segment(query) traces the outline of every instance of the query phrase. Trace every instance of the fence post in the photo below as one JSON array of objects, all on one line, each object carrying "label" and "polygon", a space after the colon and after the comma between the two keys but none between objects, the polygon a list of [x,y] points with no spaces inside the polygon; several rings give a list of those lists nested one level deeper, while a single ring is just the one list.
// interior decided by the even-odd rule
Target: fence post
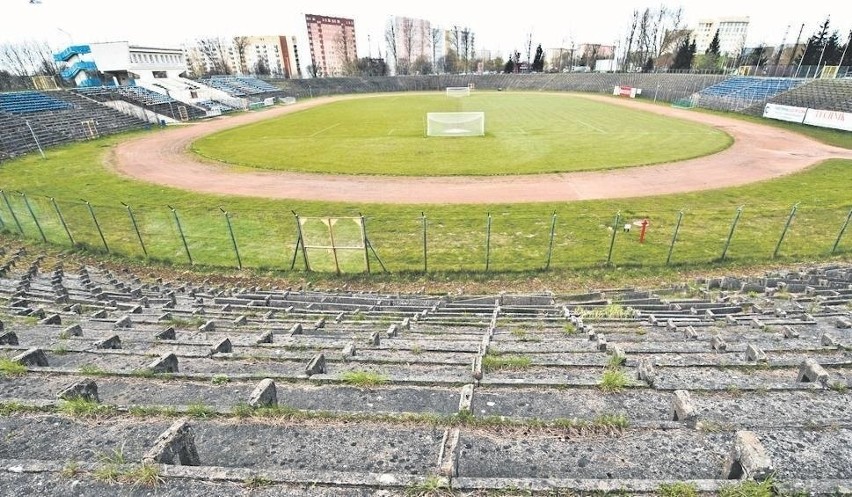
[{"label": "fence post", "polygon": [[18,192],[24,200],[25,205],[33,220],[39,232],[43,242],[47,243],[47,240],[42,228],[27,198],[25,193],[21,192]]},{"label": "fence post", "polygon": [[22,236],[24,233],[22,227],[6,195],[4,190],[0,190],[0,194],[3,198],[6,205],[19,231]]},{"label": "fence post", "polygon": [[178,230],[180,236],[188,258],[190,265],[194,264],[193,262],[189,248],[179,219],[176,209],[169,205],[168,206],[171,211],[172,211]]},{"label": "fence post", "polygon": [[29,122],[30,121],[24,121],[27,126],[38,149],[42,158],[43,159],[47,159],[46,158],[45,154],[37,137],[32,127]]},{"label": "fence post", "polygon": [[551,262],[552,256],[552,251],[554,240],[555,235],[556,219],[556,211],[553,211],[551,219],[551,223],[548,249],[545,270],[549,270]]},{"label": "fence post", "polygon": [[488,272],[490,263],[490,246],[491,228],[492,218],[490,212],[487,213],[486,238],[486,252],[485,271]]},{"label": "fence post", "polygon": [[678,216],[672,239],[668,253],[666,261],[667,267],[670,263],[670,261],[672,256],[673,250],[679,231],[683,216],[683,212],[682,210],[678,212]]},{"label": "fence post", "polygon": [[773,258],[777,257],[782,243],[793,219],[797,210],[798,204],[797,202],[792,208],[784,227],[780,237],[776,245],[775,249],[773,253]]},{"label": "fence post", "polygon": [[850,210],[844,222],[830,253],[834,254],[837,248],[852,217],[852,210]]},{"label": "fence post", "polygon": [[85,200],[83,201],[87,206],[94,223],[99,234],[103,244],[108,254],[111,253],[102,231],[99,223],[94,212],[93,208],[89,202]]},{"label": "fence post", "polygon": [[421,212],[422,237],[423,247],[423,272],[426,273],[428,272],[427,257],[427,219],[424,212]]},{"label": "fence post", "polygon": [[724,246],[723,251],[720,258],[721,262],[725,260],[727,251],[729,247],[732,238],[736,227],[741,215],[743,210],[743,205],[737,208],[735,216],[731,225],[730,231]]},{"label": "fence post", "polygon": [[240,271],[242,268],[242,263],[237,244],[230,219],[230,214],[226,211],[220,207],[220,209],[223,213],[227,224],[228,231],[230,236],[237,261],[237,266]]},{"label": "fence post", "polygon": [[67,225],[63,215],[60,210],[56,202],[54,197],[50,197],[50,200],[66,233],[68,237],[72,247],[76,244]]},{"label": "fence post", "polygon": [[121,204],[125,206],[127,210],[133,227],[136,234],[144,255],[147,259],[148,254],[139,230],[138,225],[133,212],[131,208],[127,203],[121,202]]},{"label": "fence post", "polygon": [[620,210],[616,214],[614,222],[612,235],[610,244],[607,258],[606,265],[610,265],[617,231],[619,227],[620,221]]}]

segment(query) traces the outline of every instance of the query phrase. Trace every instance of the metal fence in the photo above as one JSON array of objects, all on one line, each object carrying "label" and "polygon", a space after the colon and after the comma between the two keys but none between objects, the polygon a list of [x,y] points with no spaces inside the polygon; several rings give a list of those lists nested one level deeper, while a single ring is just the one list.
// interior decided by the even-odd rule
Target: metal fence
[{"label": "metal fence", "polygon": [[333,240],[324,250],[313,249],[309,268],[299,252],[300,231],[295,213],[261,209],[241,212],[170,206],[136,208],[122,203],[115,205],[93,205],[84,200],[59,199],[0,190],[0,230],[56,246],[74,247],[133,258],[208,266],[302,271],[313,270],[351,273],[368,271],[415,272],[471,271],[476,272],[499,272],[576,269],[609,265],[659,267],[671,265],[810,259],[852,252],[846,232],[852,213],[849,205],[829,209],[799,204],[783,209],[749,207],[712,209],[588,211],[580,204],[564,204],[564,208],[536,213],[524,208],[523,213],[467,210],[468,215],[446,214],[442,209],[413,216],[408,212],[361,217],[366,255],[324,261],[322,256],[337,257]]}]

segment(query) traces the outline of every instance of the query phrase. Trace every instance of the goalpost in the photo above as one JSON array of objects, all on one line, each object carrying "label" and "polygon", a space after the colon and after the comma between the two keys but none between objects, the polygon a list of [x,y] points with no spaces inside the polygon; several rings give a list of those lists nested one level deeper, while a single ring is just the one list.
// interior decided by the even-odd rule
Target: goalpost
[{"label": "goalpost", "polygon": [[446,87],[446,97],[465,97],[470,96],[470,89],[469,85],[464,87]]},{"label": "goalpost", "polygon": [[485,123],[484,112],[428,112],[426,118],[426,136],[431,137],[466,136],[484,136],[485,132]]}]

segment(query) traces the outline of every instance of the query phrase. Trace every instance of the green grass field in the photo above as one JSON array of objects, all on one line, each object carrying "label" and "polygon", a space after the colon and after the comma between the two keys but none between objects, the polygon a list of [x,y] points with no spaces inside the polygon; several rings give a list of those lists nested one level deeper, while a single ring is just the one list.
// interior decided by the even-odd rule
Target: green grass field
[{"label": "green grass field", "polygon": [[[723,132],[695,123],[672,119],[566,94],[483,92],[464,98],[450,98],[440,94],[406,94],[340,101],[270,120],[220,132],[197,141],[192,149],[203,156],[231,164],[257,168],[322,173],[432,176],[441,175],[503,175],[609,169],[681,160],[717,152],[730,145],[732,139]],[[482,137],[424,137],[426,112],[451,112],[484,111],[486,116],[486,135]]]},{"label": "green grass field", "polygon": [[[550,253],[552,270],[570,275],[573,270],[600,267],[606,261],[616,212],[620,212],[620,224],[648,218],[651,222],[645,244],[638,244],[638,228],[628,233],[617,231],[612,257],[613,266],[624,268],[644,267],[662,273],[679,210],[685,213],[671,260],[676,269],[717,266],[736,208],[745,207],[727,254],[726,265],[831,259],[830,252],[842,224],[852,206],[848,185],[852,184],[852,161],[832,160],[791,176],[741,187],[658,197],[562,203],[421,206],[291,201],[205,195],[130,180],[113,174],[105,164],[112,146],[134,134],[106,138],[47,150],[47,161],[34,154],[4,164],[0,169],[0,185],[9,204],[0,197],[0,220],[5,231],[18,233],[18,222],[26,238],[41,241],[40,227],[49,243],[68,248],[71,244],[49,197],[54,197],[76,243],[104,253],[103,243],[83,198],[91,202],[111,253],[142,259],[146,258],[122,201],[132,206],[149,259],[184,265],[188,260],[170,205],[176,208],[194,264],[206,266],[235,267],[236,259],[221,208],[229,211],[243,265],[250,268],[286,270],[291,264],[298,233],[291,209],[306,217],[365,216],[370,242],[390,272],[418,272],[424,270],[423,223],[427,228],[426,266],[430,272],[485,271],[487,214],[492,215],[487,266],[491,272],[532,272],[544,267]],[[851,149],[852,134],[778,124]],[[340,254],[343,271],[359,272],[364,270],[364,253],[356,250]],[[344,221],[338,234],[346,244],[358,245],[360,235],[356,224]],[[315,248],[309,253],[315,269],[333,269],[331,254]],[[792,204],[800,206],[776,258],[772,257]],[[325,223],[313,221],[304,225],[319,246],[328,232]],[[838,245],[835,258],[852,255],[852,226]],[[25,192],[39,225],[35,223],[20,192]],[[296,269],[303,269],[301,258],[296,259]],[[552,250],[550,244],[551,226],[554,230]]]}]

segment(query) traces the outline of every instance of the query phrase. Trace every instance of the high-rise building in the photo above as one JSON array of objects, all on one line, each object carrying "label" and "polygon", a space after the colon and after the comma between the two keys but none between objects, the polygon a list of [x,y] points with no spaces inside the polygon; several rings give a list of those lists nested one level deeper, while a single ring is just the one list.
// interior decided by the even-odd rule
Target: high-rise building
[{"label": "high-rise building", "polygon": [[696,53],[701,54],[705,53],[717,32],[719,36],[719,52],[723,55],[738,55],[744,47],[749,23],[749,17],[725,17],[727,18],[706,19],[700,20],[693,34],[696,44]]},{"label": "high-rise building", "polygon": [[247,72],[254,74],[267,72],[274,76],[289,78],[300,78],[301,70],[298,51],[295,37],[277,36],[246,36],[245,41],[244,56]]},{"label": "high-rise building", "polygon": [[347,64],[356,60],[357,56],[354,20],[350,19],[310,14],[305,14],[312,63],[315,74],[320,77],[344,75]]}]

